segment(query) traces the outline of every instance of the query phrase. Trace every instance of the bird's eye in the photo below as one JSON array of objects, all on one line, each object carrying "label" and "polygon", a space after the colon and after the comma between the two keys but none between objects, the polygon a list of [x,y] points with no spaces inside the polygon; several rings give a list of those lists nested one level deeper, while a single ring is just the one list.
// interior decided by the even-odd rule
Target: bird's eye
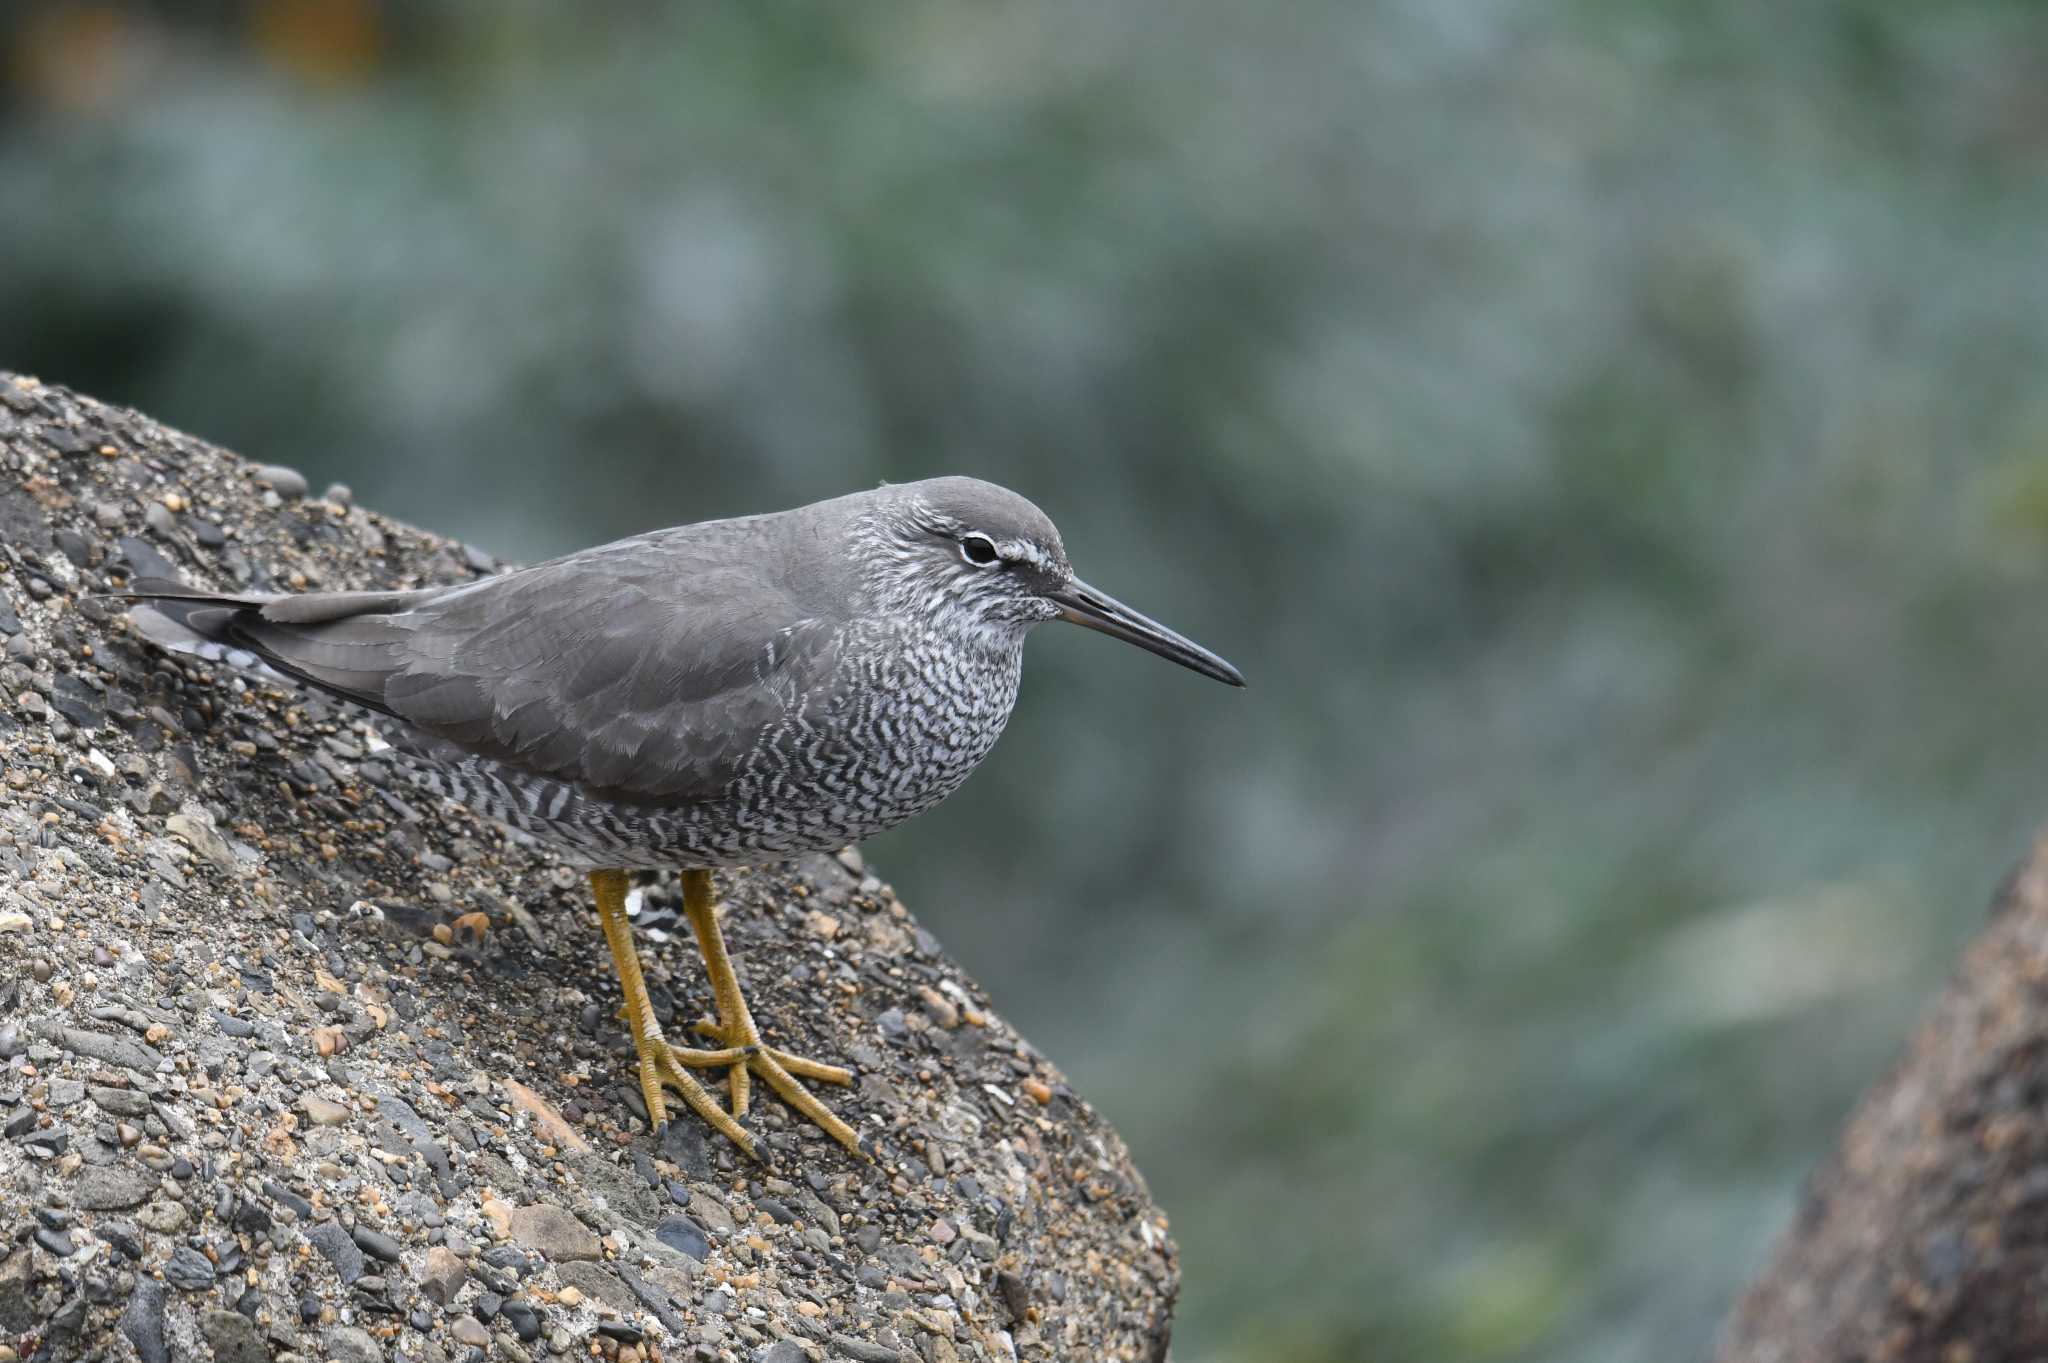
[{"label": "bird's eye", "polygon": [[977,566],[991,566],[1000,561],[1000,554],[992,541],[984,535],[974,534],[963,537],[960,542],[962,555],[968,562]]}]

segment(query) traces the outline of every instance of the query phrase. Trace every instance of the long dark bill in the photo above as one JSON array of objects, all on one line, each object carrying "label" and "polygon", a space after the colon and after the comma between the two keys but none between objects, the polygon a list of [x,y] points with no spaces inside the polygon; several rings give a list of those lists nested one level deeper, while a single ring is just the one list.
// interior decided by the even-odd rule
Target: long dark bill
[{"label": "long dark bill", "polygon": [[1241,673],[1229,662],[1174,631],[1077,580],[1065,588],[1050,593],[1050,599],[1060,606],[1062,619],[1136,645],[1198,673],[1241,689],[1246,683]]}]

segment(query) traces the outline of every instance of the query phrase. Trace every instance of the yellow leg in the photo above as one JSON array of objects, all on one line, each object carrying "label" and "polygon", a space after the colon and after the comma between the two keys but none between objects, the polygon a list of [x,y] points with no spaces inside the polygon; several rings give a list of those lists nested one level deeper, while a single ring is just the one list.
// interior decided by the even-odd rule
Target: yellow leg
[{"label": "yellow leg", "polygon": [[719,1022],[699,1024],[697,1030],[723,1041],[724,1049],[712,1051],[667,1047],[676,1064],[698,1068],[727,1066],[734,1115],[744,1115],[749,1104],[750,1073],[757,1075],[795,1109],[855,1154],[862,1154],[856,1133],[804,1087],[796,1076],[842,1085],[852,1083],[852,1071],[774,1049],[763,1043],[735,975],[717,918],[710,871],[692,870],[682,872],[685,911],[699,945],[714,992]]},{"label": "yellow leg", "polygon": [[[626,1000],[625,1016],[638,1058],[638,1077],[649,1117],[658,1130],[668,1120],[663,1085],[677,1089],[691,1109],[751,1157],[759,1158],[752,1136],[721,1108],[711,1093],[681,1065],[661,1034],[645,984],[624,906],[628,879],[622,870],[598,870],[589,875],[601,922]],[[748,1057],[743,1048],[725,1051],[726,1063],[743,1064]]]}]

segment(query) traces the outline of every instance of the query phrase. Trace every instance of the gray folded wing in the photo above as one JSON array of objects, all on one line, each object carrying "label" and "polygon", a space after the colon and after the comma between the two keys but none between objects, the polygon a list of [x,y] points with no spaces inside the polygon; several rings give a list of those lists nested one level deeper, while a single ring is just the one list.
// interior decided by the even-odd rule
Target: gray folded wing
[{"label": "gray folded wing", "polygon": [[778,585],[736,568],[721,526],[705,525],[640,536],[460,588],[406,593],[335,593],[185,602],[186,623],[247,648],[287,674],[387,714],[471,753],[611,799],[663,803],[712,798],[728,786],[747,757],[812,691],[806,680],[829,675],[838,644],[838,629],[810,613]]}]

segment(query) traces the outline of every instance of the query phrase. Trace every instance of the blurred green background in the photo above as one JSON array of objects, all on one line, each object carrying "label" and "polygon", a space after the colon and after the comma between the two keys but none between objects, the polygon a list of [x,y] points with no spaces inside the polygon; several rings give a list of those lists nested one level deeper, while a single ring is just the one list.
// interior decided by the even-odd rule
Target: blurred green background
[{"label": "blurred green background", "polygon": [[779,507],[892,479],[965,471],[1019,487],[1055,515],[1084,574],[1239,661],[1254,687],[1240,696],[1078,631],[1042,630],[1012,734],[963,797],[869,849],[934,929],[1130,1138],[1184,1245],[1182,1363],[1698,1359],[1854,1096],[1890,1056],[2048,806],[2048,10],[2008,0],[1229,4],[1213,0],[732,6],[287,0],[245,4],[15,4],[8,21],[0,147],[0,363],[117,400],[509,557],[535,558],[652,525]]}]

